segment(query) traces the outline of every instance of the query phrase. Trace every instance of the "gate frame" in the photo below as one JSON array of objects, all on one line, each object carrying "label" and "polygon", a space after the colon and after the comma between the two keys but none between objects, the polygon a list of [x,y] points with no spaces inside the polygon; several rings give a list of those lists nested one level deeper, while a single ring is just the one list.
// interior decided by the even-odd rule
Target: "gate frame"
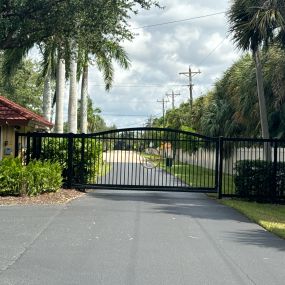
[{"label": "gate frame", "polygon": [[[191,132],[172,129],[170,128],[158,128],[141,127],[137,128],[130,128],[118,129],[88,134],[58,133],[43,133],[35,132],[21,133],[15,132],[15,156],[18,156],[20,152],[19,147],[19,142],[21,137],[27,137],[26,154],[27,160],[26,158],[25,164],[29,163],[32,153],[33,155],[32,159],[37,159],[39,154],[36,143],[31,144],[31,139],[38,138],[40,139],[44,137],[59,138],[63,138],[67,139],[68,150],[67,161],[67,182],[63,185],[70,189],[70,188],[83,189],[117,189],[151,191],[177,192],[204,193],[217,193],[219,198],[222,198],[222,186],[223,166],[222,162],[223,158],[223,138],[218,138],[205,136]],[[129,185],[125,185],[97,184],[90,184],[74,183],[72,182],[73,166],[73,160],[72,156],[73,150],[73,138],[81,138],[84,142],[86,138],[95,138],[98,136],[103,136],[110,133],[129,132],[132,131],[154,131],[178,133],[189,135],[202,139],[205,139],[216,143],[215,152],[216,152],[215,159],[215,169],[212,171],[215,172],[214,181],[214,188],[192,187],[187,188],[167,186],[151,186]],[[83,146],[80,153],[84,152]]]}]

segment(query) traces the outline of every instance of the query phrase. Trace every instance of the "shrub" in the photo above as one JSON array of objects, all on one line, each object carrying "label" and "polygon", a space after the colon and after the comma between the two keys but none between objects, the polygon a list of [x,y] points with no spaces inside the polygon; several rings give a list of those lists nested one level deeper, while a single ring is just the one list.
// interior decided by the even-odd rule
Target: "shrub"
[{"label": "shrub", "polygon": [[41,194],[45,192],[55,192],[59,190],[62,184],[62,175],[61,177],[62,168],[58,162],[42,161],[32,161],[27,165],[25,175],[27,195],[31,196]]},{"label": "shrub", "polygon": [[285,163],[278,162],[275,169],[274,163],[266,161],[254,160],[244,160],[236,162],[236,174],[234,180],[236,188],[236,193],[239,197],[257,201],[262,202],[276,201],[278,199],[282,198],[284,192],[285,184]]},{"label": "shrub", "polygon": [[[101,170],[102,165],[103,143],[99,140],[85,138],[85,145],[83,153],[83,160],[82,157],[82,139],[78,138],[73,138],[73,148],[72,157],[73,165],[72,174],[73,182],[76,183],[80,182],[86,183],[90,182],[95,181],[97,177]],[[42,138],[41,148],[41,152],[38,158],[41,160],[50,160],[53,162],[58,162],[62,167],[62,172],[63,180],[67,182],[68,168],[68,138]]]},{"label": "shrub", "polygon": [[25,174],[25,170],[19,158],[12,159],[10,158],[4,158],[4,159],[0,161],[0,194],[3,195],[19,195],[25,192],[25,185],[24,180]]},{"label": "shrub", "polygon": [[16,158],[4,158],[0,163],[0,195],[19,195],[26,194],[30,196],[35,195],[41,194],[45,192],[55,192],[61,188],[62,184],[62,177],[61,175],[62,169],[59,163],[53,163],[49,161],[34,161],[30,162],[27,166],[22,165],[20,159]]}]

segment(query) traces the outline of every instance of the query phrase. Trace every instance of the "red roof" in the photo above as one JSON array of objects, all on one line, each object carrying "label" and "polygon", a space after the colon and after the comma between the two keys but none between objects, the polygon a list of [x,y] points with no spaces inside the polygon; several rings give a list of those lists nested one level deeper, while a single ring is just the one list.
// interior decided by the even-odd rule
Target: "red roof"
[{"label": "red roof", "polygon": [[2,96],[0,96],[0,125],[2,124],[17,125],[26,125],[31,121],[32,121],[46,127],[52,128],[53,124],[41,116],[15,103]]}]

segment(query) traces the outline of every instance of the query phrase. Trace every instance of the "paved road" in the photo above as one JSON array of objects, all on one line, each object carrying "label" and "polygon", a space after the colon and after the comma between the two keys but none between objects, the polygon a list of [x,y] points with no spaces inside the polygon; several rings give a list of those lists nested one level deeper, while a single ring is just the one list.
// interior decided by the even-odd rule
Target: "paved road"
[{"label": "paved road", "polygon": [[122,186],[126,185],[139,186],[143,187],[146,186],[150,186],[155,187],[159,186],[182,187],[190,187],[180,179],[168,173],[154,164],[147,160],[143,157],[137,152],[133,151],[122,151],[110,151],[103,154],[102,164],[105,160],[109,165],[102,166],[110,169],[106,171],[106,175],[98,178],[95,185],[113,185]]},{"label": "paved road", "polygon": [[201,194],[144,192],[97,191],[64,206],[20,206],[0,207],[0,284],[50,284],[54,285],[75,284],[132,285],[219,284],[284,284],[285,276],[285,242],[252,223],[235,211],[208,199]]},{"label": "paved road", "polygon": [[97,185],[107,184],[112,185],[121,186],[128,185],[144,187],[145,186],[150,186],[155,187],[160,186],[167,187],[165,186],[178,188],[183,187],[190,187],[180,179],[168,173],[162,169],[158,167],[154,168],[149,168],[144,167],[139,163],[116,163],[111,165],[110,169],[105,176],[98,178]]}]

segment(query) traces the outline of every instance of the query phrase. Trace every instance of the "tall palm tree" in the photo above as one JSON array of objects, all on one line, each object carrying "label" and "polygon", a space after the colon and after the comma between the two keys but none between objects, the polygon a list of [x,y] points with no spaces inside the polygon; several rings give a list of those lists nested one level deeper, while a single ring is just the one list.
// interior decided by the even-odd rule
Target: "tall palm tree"
[{"label": "tall palm tree", "polygon": [[69,76],[70,78],[70,89],[69,93],[68,114],[68,131],[71,133],[77,133],[77,104],[78,100],[77,87],[77,46],[74,40],[72,40],[71,43],[71,51]]},{"label": "tall palm tree", "polygon": [[111,88],[114,74],[113,61],[116,61],[122,68],[126,69],[130,67],[130,62],[128,57],[124,49],[117,42],[110,40],[104,39],[94,48],[89,49],[83,46],[79,58],[79,74],[83,73],[82,74],[81,98],[80,111],[80,133],[87,133],[87,120],[88,88],[88,74],[89,64],[94,65],[102,72],[105,84],[105,88],[108,92]]},{"label": "tall palm tree", "polygon": [[64,125],[63,118],[64,104],[65,84],[65,60],[61,55],[59,52],[57,69],[56,76],[56,108],[55,123],[55,127],[54,131],[57,133],[63,133],[64,129],[63,130]]},{"label": "tall palm tree", "polygon": [[81,92],[80,118],[80,132],[83,133],[87,133],[88,129],[87,115],[88,109],[88,62],[86,62],[83,67],[82,77]]},{"label": "tall palm tree", "polygon": [[41,73],[40,77],[45,79],[44,80],[43,103],[43,114],[45,118],[49,121],[52,121],[52,82],[55,81],[56,77],[57,57],[57,45],[51,40],[47,41],[38,45],[42,55],[41,69]]},{"label": "tall palm tree", "polygon": [[239,48],[245,51],[249,50],[252,52],[256,68],[256,72],[257,90],[259,103],[260,119],[262,134],[262,138],[269,138],[269,133],[267,113],[266,102],[264,94],[264,88],[262,71],[262,67],[260,59],[260,49],[264,46],[268,45],[268,43],[273,41],[279,28],[284,29],[284,19],[283,15],[280,11],[284,5],[283,1],[273,0],[234,0],[228,14],[230,25],[230,30],[233,34],[233,40]]},{"label": "tall palm tree", "polygon": [[[251,51],[255,62],[256,70],[257,93],[258,95],[260,119],[262,137],[266,139],[270,137],[268,122],[268,116],[264,91],[264,85],[262,71],[262,65],[260,59],[260,50],[263,46],[267,47],[270,42],[274,42],[277,34],[284,30],[284,14],[281,12],[284,7],[284,1],[278,0],[234,0],[228,14],[230,25],[230,30],[233,34],[233,39],[237,46],[244,51],[249,50]],[[264,149],[264,156],[267,161],[271,161],[271,149],[269,144],[265,142]]]}]

